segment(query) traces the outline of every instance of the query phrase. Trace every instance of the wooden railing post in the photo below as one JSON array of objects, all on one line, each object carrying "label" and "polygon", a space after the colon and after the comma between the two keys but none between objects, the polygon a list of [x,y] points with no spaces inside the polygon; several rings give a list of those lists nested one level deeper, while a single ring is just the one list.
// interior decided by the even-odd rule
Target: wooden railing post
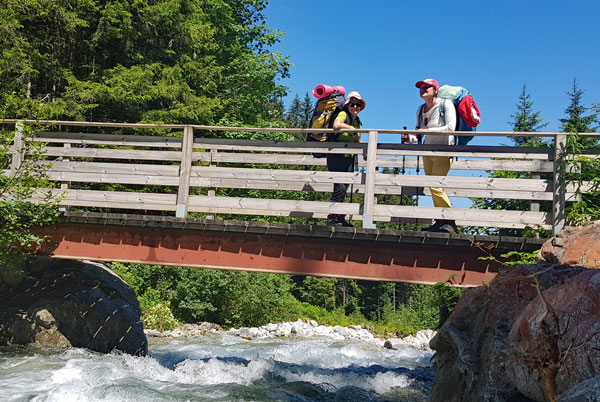
[{"label": "wooden railing post", "polygon": [[377,170],[376,160],[377,156],[378,131],[369,131],[368,135],[367,156],[367,161],[365,183],[365,188],[363,212],[363,228],[375,228],[373,217],[375,202],[375,182]]},{"label": "wooden railing post", "polygon": [[552,226],[554,235],[561,231],[565,225],[566,193],[566,182],[565,178],[566,162],[566,148],[567,138],[565,134],[556,134],[554,140],[554,157],[553,180],[553,201]]},{"label": "wooden railing post", "polygon": [[13,144],[12,149],[14,150],[11,152],[12,156],[10,174],[12,176],[16,175],[17,171],[21,167],[24,157],[24,137],[23,139],[24,123],[20,120],[15,123],[15,132]]},{"label": "wooden railing post", "polygon": [[176,217],[183,218],[187,217],[190,184],[190,180],[192,161],[192,157],[194,138],[193,134],[195,130],[190,126],[186,126],[184,129],[184,135],[182,145],[182,156],[179,177],[179,184],[177,198]]}]

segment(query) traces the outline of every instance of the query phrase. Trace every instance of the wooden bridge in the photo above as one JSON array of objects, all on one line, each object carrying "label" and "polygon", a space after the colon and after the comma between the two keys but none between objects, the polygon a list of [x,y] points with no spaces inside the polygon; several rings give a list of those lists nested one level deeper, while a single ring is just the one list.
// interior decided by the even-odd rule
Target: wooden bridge
[{"label": "wooden bridge", "polygon": [[[378,142],[379,134],[401,135],[406,130],[368,130],[368,142],[361,144],[304,142],[305,134],[322,130],[300,129],[221,127],[178,125],[22,121],[8,120],[3,123],[16,125],[12,164],[3,174],[15,174],[24,159],[23,140],[43,141],[49,178],[56,184],[52,189],[39,189],[31,201],[40,202],[49,190],[67,212],[65,222],[42,230],[51,235],[57,247],[48,251],[58,258],[80,258],[342,277],[348,278],[431,283],[450,280],[457,285],[475,285],[492,278],[499,264],[488,258],[511,249],[531,251],[540,247],[541,240],[376,229],[376,222],[427,224],[433,219],[454,219],[459,226],[470,228],[530,228],[558,231],[564,227],[566,205],[591,188],[591,183],[566,181],[565,171],[576,171],[576,165],[567,163],[565,133],[521,133],[475,132],[477,136],[526,136],[551,137],[552,147],[540,147],[411,145]],[[486,210],[463,208],[439,208],[389,203],[387,196],[428,195],[428,187],[444,187],[448,196],[528,201],[530,210]],[[238,216],[251,220],[263,216],[312,219],[324,218],[330,213],[348,214],[361,228],[326,227],[313,224],[273,224],[221,220]],[[325,159],[314,154],[364,154],[355,173],[327,172]],[[457,157],[449,177],[424,176],[421,156],[442,155]],[[326,202],[335,182],[351,183],[353,202],[342,203]],[[482,171],[530,172],[521,178],[499,178],[479,177]],[[31,134],[23,130],[24,124],[36,127]],[[117,210],[127,215],[110,213]]]}]

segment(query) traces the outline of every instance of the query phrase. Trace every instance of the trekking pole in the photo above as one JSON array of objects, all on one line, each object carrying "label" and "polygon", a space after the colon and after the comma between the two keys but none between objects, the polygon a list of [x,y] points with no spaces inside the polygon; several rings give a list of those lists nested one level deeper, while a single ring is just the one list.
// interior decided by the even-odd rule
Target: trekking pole
[{"label": "trekking pole", "polygon": [[[405,163],[406,155],[403,155],[402,166],[401,172],[403,176],[405,173]],[[401,202],[403,206],[404,204],[404,198],[403,194],[404,186],[405,185],[401,186]],[[402,224],[400,221],[398,229],[401,230],[402,228]],[[407,126],[403,126],[403,130],[407,130]]]},{"label": "trekking pole", "polygon": [[[418,175],[420,170],[419,165],[420,159],[420,155],[417,155],[417,159],[416,174]],[[419,196],[419,191],[417,187],[416,189],[416,205],[418,208]],[[420,146],[422,141],[422,137],[421,135],[417,135],[418,146],[419,144]]]}]

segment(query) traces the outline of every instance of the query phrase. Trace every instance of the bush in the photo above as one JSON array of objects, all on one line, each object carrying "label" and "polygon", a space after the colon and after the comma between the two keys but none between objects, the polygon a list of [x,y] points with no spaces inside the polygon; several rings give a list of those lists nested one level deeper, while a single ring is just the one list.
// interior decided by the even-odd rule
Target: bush
[{"label": "bush", "polygon": [[180,324],[175,318],[172,313],[168,302],[164,302],[155,304],[148,308],[142,310],[142,315],[141,319],[145,328],[161,331],[173,330],[179,326]]},{"label": "bush", "polygon": [[451,311],[456,303],[459,297],[464,293],[465,289],[455,288],[450,286],[446,283],[439,283],[433,286],[423,285],[415,285],[407,303],[401,306],[394,312],[386,311],[385,319],[382,323],[386,328],[395,330],[402,335],[412,335],[423,329],[438,329],[440,318],[440,309],[444,306]]}]

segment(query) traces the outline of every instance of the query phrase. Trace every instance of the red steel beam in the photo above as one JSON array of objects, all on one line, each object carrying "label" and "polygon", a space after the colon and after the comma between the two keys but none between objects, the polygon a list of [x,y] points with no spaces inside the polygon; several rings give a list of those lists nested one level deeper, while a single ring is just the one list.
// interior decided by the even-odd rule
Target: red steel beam
[{"label": "red steel beam", "polygon": [[43,233],[50,236],[53,246],[42,251],[56,258],[65,259],[82,259],[233,270],[342,278],[364,280],[432,284],[448,281],[457,286],[479,286],[495,277],[498,266],[494,261],[477,259],[485,254],[481,249],[471,246],[448,246],[393,243],[333,238],[324,238],[166,228],[74,223],[61,223],[43,229]]}]

